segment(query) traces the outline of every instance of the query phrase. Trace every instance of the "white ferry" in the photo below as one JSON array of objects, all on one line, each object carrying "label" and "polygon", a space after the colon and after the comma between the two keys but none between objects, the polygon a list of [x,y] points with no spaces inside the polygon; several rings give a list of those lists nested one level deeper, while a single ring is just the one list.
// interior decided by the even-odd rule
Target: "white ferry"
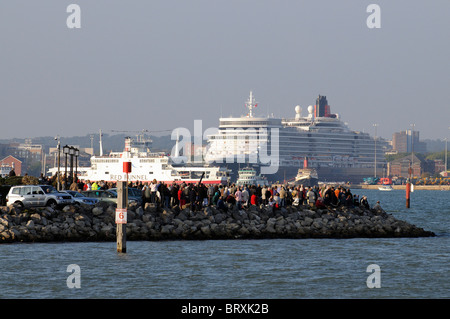
[{"label": "white ferry", "polygon": [[[123,152],[111,152],[107,155],[103,154],[102,148],[100,139],[100,155],[91,157],[91,167],[77,167],[78,178],[83,181],[103,181],[108,182],[127,181],[134,182],[138,181],[143,182],[152,182],[155,178],[158,182],[171,183],[195,183],[201,182],[205,184],[228,184],[230,177],[230,170],[226,168],[210,165],[195,166],[195,165],[178,166],[174,164],[171,157],[162,152],[150,152],[149,146],[152,141],[141,136],[137,140],[133,140],[129,137],[125,137],[125,147]],[[124,173],[124,162],[131,162],[131,173]],[[57,166],[48,170],[51,175],[57,174]],[[60,168],[60,174],[64,174],[64,168]]]},{"label": "white ferry", "polygon": [[[308,115],[302,116],[302,109],[299,105],[295,106],[295,118],[276,118],[272,116],[256,116],[255,111],[257,103],[252,92],[246,103],[247,114],[240,117],[220,117],[218,132],[208,136],[208,146],[205,160],[209,163],[224,163],[227,158],[228,167],[237,170],[237,164],[242,165],[248,163],[262,167],[270,160],[270,164],[278,166],[278,171],[269,178],[273,180],[293,179],[302,165],[305,157],[309,158],[309,166],[316,169],[321,181],[342,180],[360,182],[363,177],[371,175],[376,165],[380,174],[386,164],[383,156],[388,146],[387,142],[380,138],[373,138],[367,133],[351,130],[340,118],[338,114],[332,114],[325,96],[318,96],[315,106],[309,105],[307,109]],[[234,166],[229,159],[235,157]],[[274,157],[272,150],[278,151]]]},{"label": "white ferry", "polygon": [[258,175],[255,169],[251,167],[246,167],[244,168],[239,170],[238,173],[238,178],[236,182],[236,185],[259,185],[263,186],[263,185],[267,186],[269,185],[268,180],[264,176]]}]

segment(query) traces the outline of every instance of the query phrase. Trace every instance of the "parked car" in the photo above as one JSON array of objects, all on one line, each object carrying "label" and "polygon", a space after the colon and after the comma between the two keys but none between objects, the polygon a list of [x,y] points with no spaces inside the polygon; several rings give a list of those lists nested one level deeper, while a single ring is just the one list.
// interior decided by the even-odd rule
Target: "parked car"
[{"label": "parked car", "polygon": [[[92,198],[96,198],[100,201],[108,202],[117,204],[117,196],[118,198],[117,192],[116,192],[112,190],[91,190],[89,191],[82,191],[81,194],[86,195],[84,196]],[[128,199],[129,204],[137,202],[133,199]]]},{"label": "parked car", "polygon": [[[141,190],[137,188],[130,188],[129,186],[128,191],[128,197],[129,201],[130,199],[134,200],[138,203],[141,204],[142,202],[142,190]],[[117,188],[112,188],[109,190],[113,191],[117,193]]]},{"label": "parked car", "polygon": [[94,198],[88,197],[83,194],[80,193],[80,192],[68,190],[66,190],[62,192],[65,192],[71,195],[73,198],[75,202],[75,204],[92,205],[94,205],[99,202],[99,199],[98,198]]},{"label": "parked car", "polygon": [[70,194],[66,193],[58,192],[53,186],[47,185],[22,185],[18,186],[12,186],[10,189],[6,198],[7,205],[18,205],[22,207],[39,207],[48,206],[53,207],[69,205],[74,204],[74,199]]}]

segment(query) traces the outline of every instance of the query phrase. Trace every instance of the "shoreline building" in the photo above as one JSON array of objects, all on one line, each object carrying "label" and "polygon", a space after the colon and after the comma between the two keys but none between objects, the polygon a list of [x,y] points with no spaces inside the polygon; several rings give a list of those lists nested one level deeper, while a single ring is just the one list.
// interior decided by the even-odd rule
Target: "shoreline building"
[{"label": "shoreline building", "polygon": [[390,177],[396,177],[409,178],[409,170],[411,167],[411,177],[416,178],[420,178],[422,174],[427,173],[431,175],[437,174],[444,170],[445,165],[442,160],[432,160],[426,159],[425,155],[417,153],[410,155],[406,155],[402,157],[389,162],[388,163],[387,175]]},{"label": "shoreline building", "polygon": [[21,161],[13,156],[11,154],[0,160],[0,173],[2,177],[9,176],[10,171],[14,168],[14,171],[17,176],[21,176],[22,174],[22,161]]},{"label": "shoreline building", "polygon": [[398,153],[412,153],[410,152],[419,153],[426,153],[427,151],[426,143],[420,141],[419,136],[419,131],[405,130],[406,131],[397,132],[393,134],[392,141],[392,150]]}]

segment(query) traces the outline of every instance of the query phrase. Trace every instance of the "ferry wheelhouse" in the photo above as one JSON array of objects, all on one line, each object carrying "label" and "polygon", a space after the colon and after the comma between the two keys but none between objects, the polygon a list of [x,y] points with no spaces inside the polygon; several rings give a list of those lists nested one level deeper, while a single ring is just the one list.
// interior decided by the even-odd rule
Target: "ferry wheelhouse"
[{"label": "ferry wheelhouse", "polygon": [[255,186],[259,185],[263,186],[264,185],[269,185],[267,178],[263,176],[259,175],[255,169],[251,167],[247,167],[240,169],[238,172],[238,178],[236,182],[236,185],[255,185]]}]

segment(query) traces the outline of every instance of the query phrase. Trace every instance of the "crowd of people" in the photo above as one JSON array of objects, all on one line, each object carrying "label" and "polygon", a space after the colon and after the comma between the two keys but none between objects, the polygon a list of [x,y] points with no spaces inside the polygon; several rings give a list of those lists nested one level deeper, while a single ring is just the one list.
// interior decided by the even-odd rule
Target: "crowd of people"
[{"label": "crowd of people", "polygon": [[[239,185],[233,184],[225,185],[209,184],[177,183],[167,184],[163,182],[158,182],[156,179],[150,182],[130,182],[128,186],[142,190],[142,205],[149,203],[168,208],[176,206],[183,208],[188,206],[194,211],[206,206],[213,206],[226,211],[230,205],[237,205],[238,209],[261,205],[273,207],[275,209],[292,205],[294,206],[305,205],[319,208],[345,206],[347,207],[362,206],[366,208],[370,208],[367,196],[360,196],[352,193],[350,188],[344,186],[326,185],[309,187],[301,185],[285,185],[281,184],[269,186],[261,185]],[[105,190],[117,187],[115,182],[80,181],[71,183],[68,189],[77,191],[98,190]],[[379,202],[375,205],[379,207]]]}]

